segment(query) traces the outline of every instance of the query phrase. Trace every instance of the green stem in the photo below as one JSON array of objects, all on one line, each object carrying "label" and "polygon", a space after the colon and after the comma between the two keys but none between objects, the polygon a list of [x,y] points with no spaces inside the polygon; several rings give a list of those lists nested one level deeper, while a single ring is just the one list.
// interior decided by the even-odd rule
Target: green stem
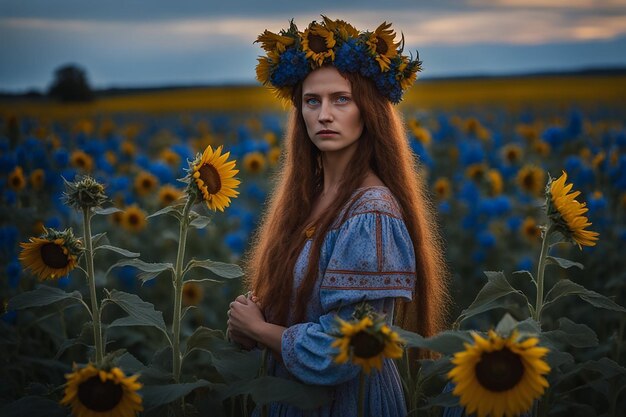
[{"label": "green stem", "polygon": [[103,362],[104,354],[104,350],[101,327],[101,320],[96,291],[93,254],[93,246],[91,236],[91,228],[90,223],[91,215],[90,208],[84,208],[83,213],[84,239],[86,247],[85,252],[87,271],[87,278],[90,290],[92,314],[92,320],[94,335],[94,341],[96,354],[95,365],[99,365]]},{"label": "green stem", "polygon": [[173,337],[172,343],[173,351],[173,375],[176,383],[180,382],[180,378],[182,361],[180,350],[180,337],[181,317],[182,301],[183,279],[182,275],[187,232],[189,221],[189,213],[194,200],[193,197],[189,196],[184,207],[180,223],[180,228],[178,249],[173,283],[174,285],[174,305],[172,329]]},{"label": "green stem", "polygon": [[541,252],[539,260],[538,268],[537,273],[537,295],[533,319],[540,324],[541,312],[543,305],[544,279],[544,275],[548,250],[548,241],[552,230],[551,226],[547,226],[549,227],[544,231]]},{"label": "green stem", "polygon": [[359,376],[359,390],[358,394],[357,415],[359,417],[363,417],[364,413],[364,400],[365,376],[363,370],[361,370]]}]

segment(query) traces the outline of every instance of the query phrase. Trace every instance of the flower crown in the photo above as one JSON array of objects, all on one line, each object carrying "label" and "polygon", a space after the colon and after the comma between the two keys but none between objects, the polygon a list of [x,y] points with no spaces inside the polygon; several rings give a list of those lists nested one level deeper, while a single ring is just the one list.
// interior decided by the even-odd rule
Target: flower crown
[{"label": "flower crown", "polygon": [[323,22],[312,21],[304,32],[300,32],[292,20],[288,29],[276,34],[266,30],[254,42],[259,42],[268,55],[259,57],[256,69],[257,79],[265,85],[269,85],[280,98],[291,100],[292,88],[312,71],[324,65],[333,65],[341,72],[359,73],[373,81],[380,93],[393,103],[401,102],[403,92],[415,82],[422,63],[418,54],[414,60],[412,56],[402,55],[404,47],[404,36],[400,43],[393,43],[396,35],[390,24],[384,22],[373,32],[361,32],[347,22],[340,20],[332,20],[322,15]]}]

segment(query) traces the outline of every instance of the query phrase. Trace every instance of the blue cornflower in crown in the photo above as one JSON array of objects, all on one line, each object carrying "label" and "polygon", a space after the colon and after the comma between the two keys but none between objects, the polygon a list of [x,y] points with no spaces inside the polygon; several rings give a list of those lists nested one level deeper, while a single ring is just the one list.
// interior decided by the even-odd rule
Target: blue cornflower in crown
[{"label": "blue cornflower in crown", "polygon": [[265,30],[256,40],[266,52],[266,56],[259,57],[256,69],[257,79],[262,83],[271,87],[281,99],[291,100],[292,88],[303,80],[310,72],[324,65],[333,65],[341,72],[359,73],[373,81],[381,95],[385,96],[392,103],[400,103],[404,91],[414,83],[422,64],[417,53],[415,58],[402,54],[404,47],[404,36],[399,43],[395,42],[396,34],[389,23],[384,22],[373,32],[366,31],[361,32],[347,22],[340,20],[332,20],[322,15],[323,22],[312,21],[304,32],[300,32],[292,20],[288,29],[281,30],[278,34]]}]

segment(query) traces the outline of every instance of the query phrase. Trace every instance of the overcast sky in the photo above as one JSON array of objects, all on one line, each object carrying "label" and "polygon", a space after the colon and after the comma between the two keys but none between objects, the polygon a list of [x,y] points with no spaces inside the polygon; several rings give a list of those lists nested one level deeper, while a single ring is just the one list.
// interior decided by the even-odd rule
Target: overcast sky
[{"label": "overcast sky", "polygon": [[374,29],[384,20],[393,23],[395,29],[404,33],[407,50],[418,50],[424,65],[423,78],[457,75],[504,74],[600,67],[626,66],[626,0],[439,0],[435,1],[403,0],[392,1],[372,0],[345,1],[337,0],[290,1],[230,0],[219,1],[209,0],[0,0],[0,90],[18,92],[33,88],[44,89],[50,84],[54,70],[65,63],[76,63],[85,69],[92,85],[99,88],[114,87],[238,83],[254,83],[256,57],[262,52],[254,40],[265,28],[275,32],[286,27],[292,17],[302,31],[311,20],[320,19],[320,14],[349,21],[361,30]]}]

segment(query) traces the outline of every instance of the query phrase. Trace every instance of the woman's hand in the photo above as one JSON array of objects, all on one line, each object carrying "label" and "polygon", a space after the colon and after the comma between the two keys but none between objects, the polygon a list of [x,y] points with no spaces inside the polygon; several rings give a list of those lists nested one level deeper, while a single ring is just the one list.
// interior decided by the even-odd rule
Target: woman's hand
[{"label": "woman's hand", "polygon": [[248,304],[249,301],[253,304],[257,302],[256,297],[247,298],[243,295],[239,295],[231,304],[227,314],[229,315],[227,334],[229,339],[234,342],[239,344],[245,349],[249,350],[253,348],[257,345],[257,341],[250,337],[233,327],[231,323],[232,307],[234,303]]},{"label": "woman's hand", "polygon": [[230,303],[228,326],[229,331],[242,340],[251,339],[260,344],[268,347],[278,354],[281,352],[281,343],[282,337],[285,327],[266,322],[259,303],[255,296],[248,298],[239,295],[236,300]]}]

